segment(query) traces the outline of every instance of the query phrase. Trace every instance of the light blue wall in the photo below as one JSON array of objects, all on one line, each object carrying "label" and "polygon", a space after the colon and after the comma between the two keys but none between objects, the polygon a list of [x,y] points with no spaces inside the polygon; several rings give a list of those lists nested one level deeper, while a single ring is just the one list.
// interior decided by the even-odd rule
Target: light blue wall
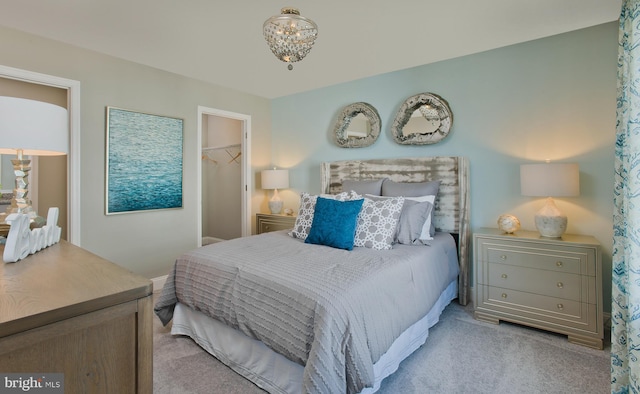
[{"label": "light blue wall", "polygon": [[[471,172],[471,228],[496,227],[496,218],[503,213],[513,213],[521,219],[523,229],[535,230],[533,216],[544,200],[521,196],[519,186],[519,164],[548,160],[579,163],[581,175],[581,196],[576,198],[556,199],[557,204],[569,217],[569,233],[593,234],[603,245],[603,281],[605,310],[610,311],[612,222],[612,199],[616,95],[617,22],[458,58],[272,100],[272,165],[290,169],[291,189],[283,192],[286,207],[297,208],[299,191],[320,192],[320,162],[333,160],[447,155],[459,155],[469,157]],[[423,92],[437,93],[448,101],[455,117],[448,138],[435,145],[419,146],[397,145],[392,138],[389,130],[396,112],[406,97]],[[331,134],[337,115],[345,105],[360,101],[368,102],[376,107],[382,119],[382,134],[372,147],[356,149],[339,148],[331,142]],[[429,48],[417,46],[416,51]],[[403,56],[391,52],[388,56]]]}]

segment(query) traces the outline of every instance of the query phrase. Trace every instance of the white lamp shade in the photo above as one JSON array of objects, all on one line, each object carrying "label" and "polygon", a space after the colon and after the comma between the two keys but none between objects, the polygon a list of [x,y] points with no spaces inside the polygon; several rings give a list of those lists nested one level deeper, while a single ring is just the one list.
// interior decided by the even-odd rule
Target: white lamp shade
[{"label": "white lamp shade", "polygon": [[521,194],[525,196],[546,197],[570,197],[579,195],[579,168],[578,164],[572,163],[544,163],[542,164],[525,164],[520,166]]},{"label": "white lamp shade", "polygon": [[261,183],[262,189],[283,189],[289,187],[289,170],[278,170],[274,169],[272,170],[263,170],[261,173]]},{"label": "white lamp shade", "polygon": [[12,97],[0,96],[0,154],[16,154],[17,149],[22,149],[24,155],[46,156],[67,154],[69,149],[68,113],[66,109],[56,105],[39,101]]}]

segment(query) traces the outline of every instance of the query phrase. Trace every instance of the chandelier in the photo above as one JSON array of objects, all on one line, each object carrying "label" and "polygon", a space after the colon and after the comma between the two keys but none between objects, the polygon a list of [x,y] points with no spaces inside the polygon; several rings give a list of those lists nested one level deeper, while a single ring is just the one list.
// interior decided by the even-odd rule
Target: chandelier
[{"label": "chandelier", "polygon": [[288,68],[290,70],[294,69],[292,63],[302,60],[310,51],[317,37],[318,30],[316,23],[309,19],[301,16],[298,9],[286,7],[281,9],[281,15],[272,16],[263,23],[263,33],[271,51],[277,58],[284,62],[289,63]]}]

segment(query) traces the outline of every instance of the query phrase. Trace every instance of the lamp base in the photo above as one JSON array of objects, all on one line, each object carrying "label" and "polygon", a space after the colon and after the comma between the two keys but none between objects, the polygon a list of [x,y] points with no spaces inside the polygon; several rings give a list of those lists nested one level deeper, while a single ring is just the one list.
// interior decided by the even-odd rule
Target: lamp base
[{"label": "lamp base", "polygon": [[538,211],[535,215],[535,224],[541,236],[548,238],[560,238],[566,230],[568,221],[567,216],[562,213],[557,207],[553,199],[551,197],[547,198],[545,206]]},{"label": "lamp base", "polygon": [[280,214],[282,211],[283,205],[283,201],[279,200],[277,201],[270,200],[268,203],[271,214]]},{"label": "lamp base", "polygon": [[0,235],[5,236],[4,230],[8,229],[9,225],[6,221],[6,217],[14,213],[26,214],[29,219],[31,229],[43,227],[46,223],[46,219],[38,215],[32,206],[31,200],[29,198],[29,176],[31,160],[26,158],[25,160],[21,150],[18,150],[16,159],[11,160],[13,166],[15,178],[15,185],[10,206],[7,207],[6,212],[0,214]]}]

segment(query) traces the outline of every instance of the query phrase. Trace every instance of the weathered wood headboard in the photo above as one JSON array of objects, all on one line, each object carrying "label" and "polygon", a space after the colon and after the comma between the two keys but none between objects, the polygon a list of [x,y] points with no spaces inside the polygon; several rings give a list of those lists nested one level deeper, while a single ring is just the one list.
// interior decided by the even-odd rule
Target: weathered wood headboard
[{"label": "weathered wood headboard", "polygon": [[437,231],[449,232],[457,236],[459,262],[460,266],[459,285],[459,304],[466,305],[469,300],[470,290],[469,272],[470,258],[470,251],[469,174],[468,160],[464,157],[446,156],[428,157],[339,161],[322,163],[322,192],[333,194],[341,192],[343,180],[370,180],[388,178],[396,182],[421,182],[437,180],[441,181],[439,193],[434,205],[433,222]]}]

